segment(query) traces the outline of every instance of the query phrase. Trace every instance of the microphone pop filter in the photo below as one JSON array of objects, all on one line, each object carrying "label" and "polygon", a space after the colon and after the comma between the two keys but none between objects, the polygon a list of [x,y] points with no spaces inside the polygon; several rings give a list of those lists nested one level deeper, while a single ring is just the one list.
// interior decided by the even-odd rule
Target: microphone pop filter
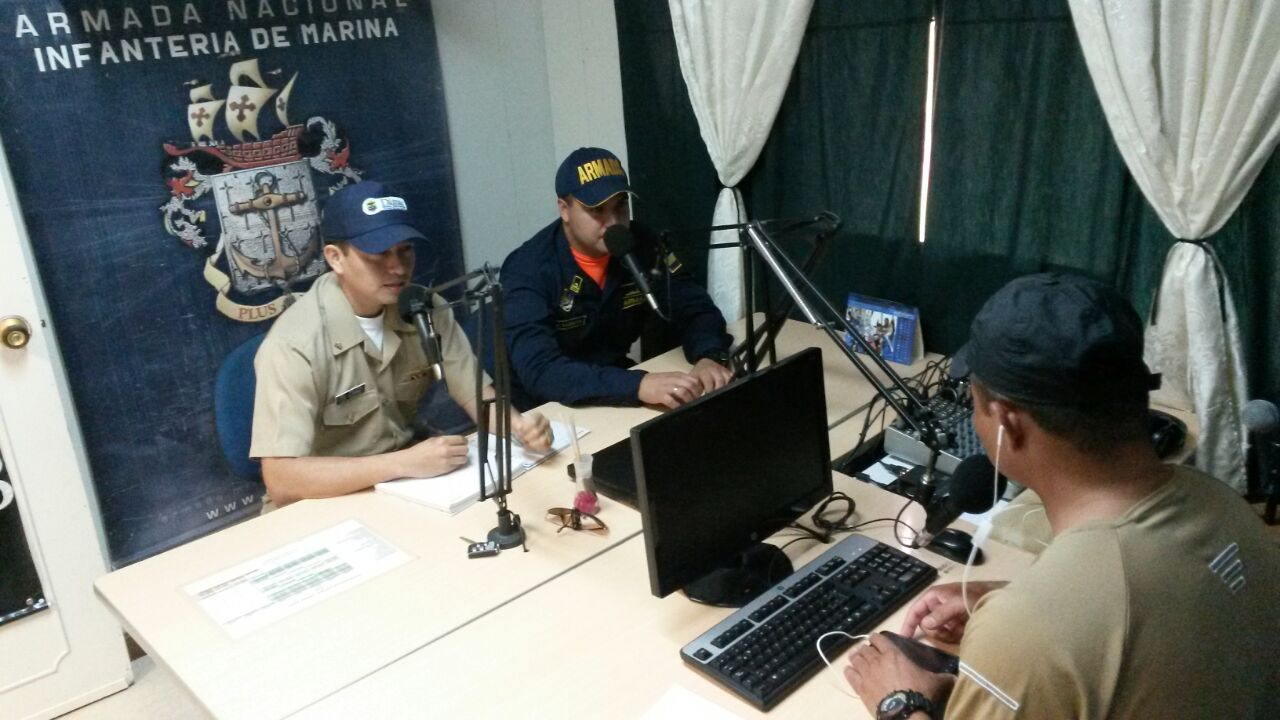
[{"label": "microphone pop filter", "polygon": [[[954,506],[964,513],[982,513],[992,508],[995,499],[992,490],[992,479],[996,470],[986,455],[981,453],[969,457],[960,462],[951,476],[948,494]],[[1007,483],[1007,479],[1001,474],[995,497],[1003,496]]]},{"label": "microphone pop filter", "polygon": [[397,308],[402,319],[407,322],[412,322],[412,316],[416,313],[431,309],[431,295],[427,288],[416,284],[410,284],[401,291],[397,300]]},{"label": "microphone pop filter", "polygon": [[621,256],[634,252],[635,243],[633,235],[627,226],[620,224],[615,224],[606,229],[604,235],[604,244],[610,255]]}]

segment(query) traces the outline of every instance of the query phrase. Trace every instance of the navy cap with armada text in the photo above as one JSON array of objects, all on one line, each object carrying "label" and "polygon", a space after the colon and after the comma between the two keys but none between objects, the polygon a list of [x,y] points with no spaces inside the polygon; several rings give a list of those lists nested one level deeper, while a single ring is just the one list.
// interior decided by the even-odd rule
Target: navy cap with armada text
[{"label": "navy cap with armada text", "polygon": [[321,233],[326,243],[345,242],[366,253],[380,254],[405,241],[425,239],[423,235],[411,225],[411,218],[405,200],[392,192],[380,182],[365,181],[346,186],[330,196],[323,210],[321,224]]},{"label": "navy cap with armada text", "polygon": [[588,207],[594,207],[623,192],[632,193],[626,172],[617,156],[606,149],[591,147],[582,147],[570,153],[560,165],[556,175],[555,189],[557,197],[563,198],[571,196]]},{"label": "navy cap with armada text", "polygon": [[1160,386],[1160,375],[1151,373],[1143,358],[1143,324],[1131,304],[1112,287],[1082,275],[1067,273],[1044,273],[1020,277],[997,291],[984,305],[972,322],[969,341],[954,357],[952,376],[971,374],[987,388],[1014,401],[1046,405],[1080,407],[1145,398],[1148,392]]}]

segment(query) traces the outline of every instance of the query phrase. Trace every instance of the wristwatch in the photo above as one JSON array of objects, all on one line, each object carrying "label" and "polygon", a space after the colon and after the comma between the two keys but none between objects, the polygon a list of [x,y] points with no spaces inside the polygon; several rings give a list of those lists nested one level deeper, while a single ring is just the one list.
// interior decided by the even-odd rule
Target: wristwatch
[{"label": "wristwatch", "polygon": [[904,720],[917,712],[923,712],[932,719],[935,708],[933,702],[921,694],[912,690],[895,690],[884,697],[877,706],[877,720]]},{"label": "wristwatch", "polygon": [[710,359],[726,367],[730,367],[730,356],[727,350],[721,349],[714,349],[704,353],[699,359]]}]

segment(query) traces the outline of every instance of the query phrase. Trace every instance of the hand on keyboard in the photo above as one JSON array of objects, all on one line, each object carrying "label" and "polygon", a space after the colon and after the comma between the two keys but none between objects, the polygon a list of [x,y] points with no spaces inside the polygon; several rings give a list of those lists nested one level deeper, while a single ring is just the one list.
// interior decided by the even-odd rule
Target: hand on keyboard
[{"label": "hand on keyboard", "polygon": [[969,617],[966,605],[971,608],[986,594],[1007,584],[1003,582],[969,582],[966,586],[967,598],[961,596],[961,583],[950,583],[937,585],[922,593],[910,608],[899,634],[909,638],[914,636],[917,629],[921,630],[927,638],[946,643],[955,644],[960,642]]},{"label": "hand on keyboard", "polygon": [[845,677],[873,716],[877,715],[878,705],[886,696],[897,690],[911,690],[919,693],[936,704],[948,695],[955,681],[955,675],[930,672],[921,668],[913,662],[888,638],[878,633],[873,633],[868,644],[860,646],[849,654],[849,662],[844,671]]}]

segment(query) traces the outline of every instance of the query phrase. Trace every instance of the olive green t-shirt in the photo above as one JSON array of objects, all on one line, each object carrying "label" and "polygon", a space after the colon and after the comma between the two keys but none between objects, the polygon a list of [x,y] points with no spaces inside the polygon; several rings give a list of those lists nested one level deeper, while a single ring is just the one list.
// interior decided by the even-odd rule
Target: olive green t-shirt
[{"label": "olive green t-shirt", "polygon": [[1023,575],[979,601],[960,648],[961,672],[945,714],[949,718],[1277,718],[1280,708],[1280,546],[1244,501],[1223,484],[1193,469],[1178,466],[1171,480],[1117,519],[1089,522],[1057,536]]}]

